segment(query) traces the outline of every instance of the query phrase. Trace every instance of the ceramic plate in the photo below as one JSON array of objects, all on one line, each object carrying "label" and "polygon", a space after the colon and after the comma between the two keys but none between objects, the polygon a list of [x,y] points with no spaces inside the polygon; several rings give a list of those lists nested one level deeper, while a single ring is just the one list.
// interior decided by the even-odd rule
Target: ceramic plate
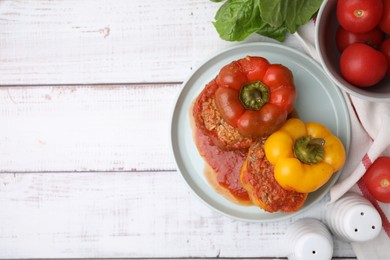
[{"label": "ceramic plate", "polygon": [[284,219],[305,210],[323,198],[340,175],[342,170],[338,172],[320,189],[310,194],[300,211],[293,213],[268,213],[255,206],[240,206],[228,200],[216,192],[209,184],[204,175],[204,162],[199,154],[194,142],[190,122],[190,108],[192,103],[208,82],[212,80],[223,66],[231,62],[242,58],[248,55],[253,56],[261,56],[268,59],[270,63],[280,63],[286,66],[293,72],[297,93],[297,98],[295,108],[301,120],[306,121],[315,121],[325,125],[340,138],[348,151],[350,140],[350,124],[348,110],[342,94],[339,90],[326,75],[318,64],[306,55],[288,47],[278,44],[266,43],[243,44],[226,50],[217,54],[200,65],[184,83],[173,110],[171,126],[171,143],[174,157],[179,171],[190,188],[197,196],[209,206],[221,213],[236,219],[248,221],[259,221],[264,222]]}]

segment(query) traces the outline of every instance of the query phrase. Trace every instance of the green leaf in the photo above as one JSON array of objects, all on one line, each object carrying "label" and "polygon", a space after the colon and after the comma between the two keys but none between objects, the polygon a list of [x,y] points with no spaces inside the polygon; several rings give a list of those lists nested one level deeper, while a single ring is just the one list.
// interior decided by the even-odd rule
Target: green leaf
[{"label": "green leaf", "polygon": [[290,33],[294,33],[300,25],[307,23],[318,10],[320,7],[323,0],[261,0],[260,8],[263,21],[269,24],[273,27],[279,27],[284,25]]},{"label": "green leaf", "polygon": [[261,29],[266,25],[261,18],[260,13],[260,0],[229,0],[224,3],[216,13],[214,25],[221,38],[225,40],[232,41],[242,41],[250,35],[256,32]]},{"label": "green leaf", "polygon": [[[215,16],[214,26],[222,39],[230,41],[242,41],[252,34],[257,33],[284,42],[287,32],[294,33],[300,25],[307,23],[318,10],[323,0],[227,0],[219,9]],[[224,0],[210,0],[216,2]]]},{"label": "green leaf", "polygon": [[281,42],[282,42],[285,40],[286,36],[286,34],[288,31],[287,27],[283,26],[277,27],[273,27],[267,24],[266,26],[257,31],[258,34],[271,38],[272,38]]},{"label": "green leaf", "polygon": [[209,0],[212,2],[217,2],[215,3],[220,2],[225,1],[223,0]]}]

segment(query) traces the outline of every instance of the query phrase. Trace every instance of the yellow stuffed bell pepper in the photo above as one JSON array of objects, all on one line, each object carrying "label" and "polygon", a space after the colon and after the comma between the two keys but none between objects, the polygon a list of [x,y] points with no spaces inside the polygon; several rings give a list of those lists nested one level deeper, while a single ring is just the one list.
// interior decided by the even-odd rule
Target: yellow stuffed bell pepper
[{"label": "yellow stuffed bell pepper", "polygon": [[327,182],[331,176],[343,166],[346,159],[346,155],[344,147],[341,141],[324,126],[314,122],[304,123],[298,119],[294,118],[288,120],[280,129],[269,136],[264,145],[265,154],[270,163],[274,165],[274,175],[276,180],[280,186],[287,190],[293,190],[302,193],[307,193],[315,191]]}]

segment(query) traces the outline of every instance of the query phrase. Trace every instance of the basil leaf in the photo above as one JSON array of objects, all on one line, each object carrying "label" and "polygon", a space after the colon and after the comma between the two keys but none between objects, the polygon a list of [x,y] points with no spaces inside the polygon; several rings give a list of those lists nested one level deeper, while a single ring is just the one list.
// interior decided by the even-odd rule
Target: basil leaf
[{"label": "basil leaf", "polygon": [[250,35],[256,32],[261,29],[266,25],[261,18],[260,13],[260,0],[229,0],[224,3],[216,13],[214,25],[221,38],[225,40],[232,41],[242,41]]},{"label": "basil leaf", "polygon": [[282,42],[285,40],[287,31],[288,31],[287,27],[283,26],[277,27],[273,27],[267,24],[266,26],[256,32],[259,34],[270,38],[272,38],[278,41]]},{"label": "basil leaf", "polygon": [[[258,33],[267,37],[270,37],[279,41],[284,41],[287,33],[294,33],[300,25],[307,23],[319,9],[323,0],[227,0],[219,9],[215,16],[214,26],[222,39],[230,41],[241,41],[254,33]],[[210,0],[216,2],[220,2],[224,0]]]},{"label": "basil leaf", "polygon": [[279,27],[285,25],[290,33],[294,33],[300,25],[307,23],[318,10],[323,0],[286,0],[288,1],[280,0],[261,0],[261,16],[264,21],[274,27]]}]

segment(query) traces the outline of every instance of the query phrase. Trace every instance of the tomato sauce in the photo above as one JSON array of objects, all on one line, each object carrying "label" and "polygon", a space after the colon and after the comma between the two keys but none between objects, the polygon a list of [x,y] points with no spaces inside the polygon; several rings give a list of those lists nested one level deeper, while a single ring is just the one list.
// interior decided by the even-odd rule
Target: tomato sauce
[{"label": "tomato sauce", "polygon": [[212,170],[206,168],[205,174],[212,186],[223,195],[228,198],[231,196],[227,195],[217,187],[214,186],[216,184],[227,190],[233,198],[232,201],[242,205],[251,204],[248,193],[243,187],[240,181],[240,171],[247,155],[247,150],[224,150],[214,144],[210,137],[205,135],[199,129],[195,128],[195,142],[200,154],[208,164]]},{"label": "tomato sauce", "polygon": [[[242,205],[248,205],[252,204],[247,192],[243,187],[240,180],[240,170],[247,156],[248,148],[254,140],[247,138],[242,138],[236,137],[235,129],[230,129],[224,126],[219,128],[220,119],[218,118],[216,108],[212,106],[215,91],[217,86],[214,79],[205,88],[194,102],[190,110],[190,115],[193,131],[194,140],[200,154],[203,158],[206,166],[204,172],[206,178],[215,191],[219,193],[226,198],[235,203]],[[220,133],[217,129],[222,129],[226,130],[222,136],[226,139],[222,139]],[[206,121],[210,126],[206,127]],[[211,123],[214,127],[210,128]]]}]

